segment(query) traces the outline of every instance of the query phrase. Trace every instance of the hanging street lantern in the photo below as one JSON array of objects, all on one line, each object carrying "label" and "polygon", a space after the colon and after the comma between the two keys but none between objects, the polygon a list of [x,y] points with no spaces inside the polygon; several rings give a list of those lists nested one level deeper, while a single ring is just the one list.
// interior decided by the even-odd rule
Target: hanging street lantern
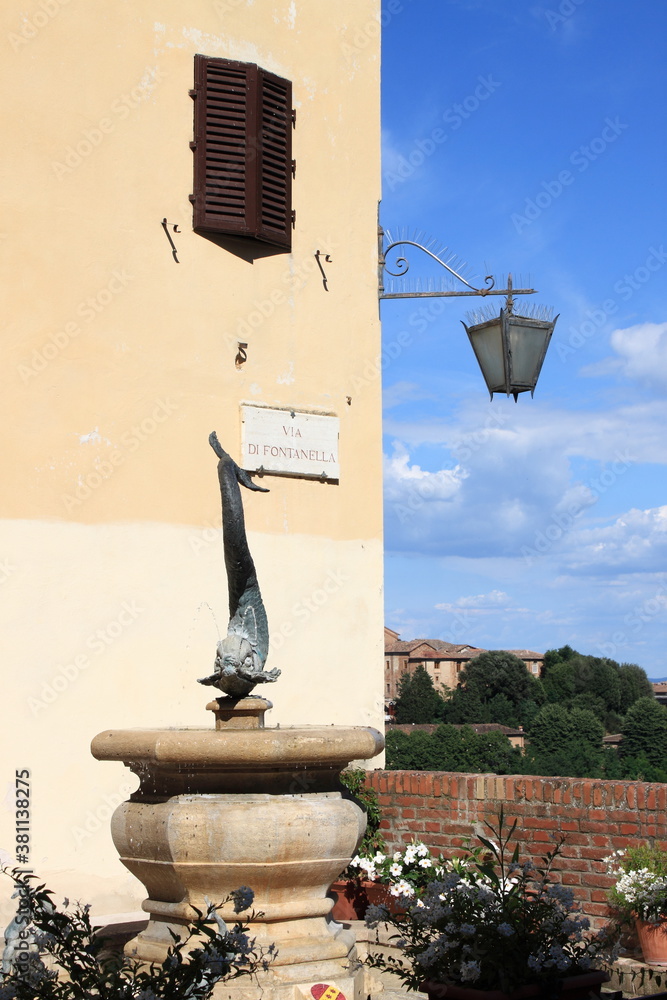
[{"label": "hanging street lantern", "polygon": [[[496,289],[493,276],[486,276],[484,288],[474,287],[461,273],[465,266],[445,248],[438,250],[433,240],[426,244],[416,239],[401,238],[394,240],[379,227],[378,232],[379,268],[379,299],[476,296],[506,295],[506,302],[499,315],[483,310],[470,315],[471,326],[463,322],[492,399],[494,393],[504,393],[517,401],[520,392],[530,391],[532,397],[558,316],[551,318],[551,310],[547,307],[523,307],[523,314],[515,313],[513,295],[535,294],[535,288],[513,288],[512,276],[508,274],[507,289]],[[424,289],[418,285],[412,289],[385,290],[384,272],[400,279],[408,272],[409,264],[405,256],[398,256],[390,270],[386,260],[386,255],[396,247],[413,246],[422,251],[444,268],[449,274],[467,287],[466,291],[431,287]],[[389,243],[385,247],[385,235]]]},{"label": "hanging street lantern", "polygon": [[503,392],[508,396],[512,394],[516,402],[519,393],[530,390],[532,398],[557,318],[549,319],[547,308],[526,310],[530,315],[520,315],[513,312],[512,283],[511,274],[508,278],[508,295],[505,308],[501,308],[499,316],[484,318],[478,316],[482,321],[468,327],[462,320],[492,399],[494,394]]}]

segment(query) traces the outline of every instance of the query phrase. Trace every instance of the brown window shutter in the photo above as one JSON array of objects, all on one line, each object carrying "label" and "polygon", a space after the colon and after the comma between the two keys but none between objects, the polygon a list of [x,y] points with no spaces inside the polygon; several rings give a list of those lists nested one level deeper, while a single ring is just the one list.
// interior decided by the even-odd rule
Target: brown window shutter
[{"label": "brown window shutter", "polygon": [[292,126],[291,83],[252,64],[195,55],[195,105],[193,225],[196,232],[225,234],[255,239],[289,250],[291,246],[291,130]]},{"label": "brown window shutter", "polygon": [[258,106],[257,117],[260,135],[257,177],[258,187],[258,215],[257,237],[290,249],[292,220],[291,201],[292,156],[291,152],[292,110],[292,90],[290,82],[265,71],[258,69]]}]

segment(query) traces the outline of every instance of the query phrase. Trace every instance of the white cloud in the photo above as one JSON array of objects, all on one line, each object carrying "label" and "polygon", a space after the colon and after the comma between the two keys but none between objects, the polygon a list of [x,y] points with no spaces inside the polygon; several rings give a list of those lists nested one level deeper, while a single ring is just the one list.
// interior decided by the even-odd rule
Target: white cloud
[{"label": "white cloud", "polygon": [[391,458],[385,459],[385,474],[386,478],[385,493],[388,500],[399,503],[403,502],[421,507],[426,502],[451,500],[458,494],[462,480],[469,474],[458,465],[450,469],[442,469],[435,472],[426,471],[416,464],[409,464],[410,458],[408,451],[400,442],[394,442],[394,452]]},{"label": "white cloud", "polygon": [[427,421],[386,419],[385,432],[411,449],[423,444],[440,444],[449,449],[455,459],[467,466],[500,467],[508,462],[521,465],[539,456],[550,478],[565,471],[570,457],[580,457],[602,463],[618,460],[619,454],[630,457],[633,462],[667,463],[667,435],[662,431],[667,419],[667,401],[662,397],[598,410],[589,410],[576,409],[542,406],[535,408],[496,401],[491,405],[464,408],[446,420],[434,418]]},{"label": "white cloud", "polygon": [[646,322],[623,329],[615,329],[610,336],[610,345],[617,354],[582,369],[580,374],[590,377],[604,377],[612,374],[643,385],[661,389],[667,388],[667,323],[654,323]]},{"label": "white cloud", "polygon": [[622,330],[615,330],[611,336],[611,345],[620,357],[623,373],[627,378],[663,388],[667,387],[667,322],[662,324],[644,323]]},{"label": "white cloud", "polygon": [[667,556],[667,505],[645,510],[631,509],[609,525],[573,531],[568,539],[567,551],[564,556],[564,561],[571,571],[607,572],[611,569],[617,573],[658,572],[665,567]]},{"label": "white cloud", "polygon": [[[393,455],[385,460],[385,537],[388,551],[463,556],[477,561],[486,557],[522,558],[527,546],[541,559],[546,553],[567,558],[567,567],[595,567],[598,552],[600,572],[629,561],[654,563],[657,541],[620,541],[621,525],[587,528],[586,522],[604,495],[606,510],[618,495],[616,510],[623,509],[630,479],[643,474],[642,463],[667,464],[667,437],[662,429],[667,421],[667,401],[656,399],[606,410],[570,411],[544,406],[530,410],[504,406],[482,407],[468,403],[448,420],[413,421],[386,420],[387,430],[393,437]],[[431,470],[414,453],[422,446],[427,448]],[[584,528],[605,535],[582,534]],[[443,458],[436,459],[439,445]]]},{"label": "white cloud", "polygon": [[482,612],[505,610],[510,606],[511,600],[506,592],[498,590],[494,590],[486,594],[481,594],[459,597],[454,603],[440,603],[435,605],[435,609],[450,612],[462,609],[471,610]]}]

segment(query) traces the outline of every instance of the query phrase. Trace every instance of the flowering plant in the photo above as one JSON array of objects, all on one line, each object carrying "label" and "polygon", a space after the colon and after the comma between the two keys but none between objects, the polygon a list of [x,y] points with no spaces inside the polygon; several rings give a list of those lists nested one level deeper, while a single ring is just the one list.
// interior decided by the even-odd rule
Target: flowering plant
[{"label": "flowering plant", "polygon": [[667,915],[667,852],[644,844],[624,850],[618,850],[605,860],[609,874],[617,878],[615,886],[610,890],[609,897],[612,903],[626,919],[636,916],[645,921],[657,923],[663,915]]},{"label": "flowering plant", "polygon": [[441,858],[435,862],[431,859],[429,848],[421,842],[414,841],[403,850],[389,855],[377,852],[371,857],[356,856],[350,863],[349,869],[353,871],[357,869],[367,879],[388,885],[390,894],[396,897],[411,898],[419,894],[441,869]]},{"label": "flowering plant", "polygon": [[418,989],[424,980],[451,986],[471,986],[477,989],[498,989],[509,992],[529,984],[549,985],[561,979],[592,970],[597,962],[612,951],[606,935],[588,935],[589,921],[574,909],[572,890],[551,881],[553,864],[562,847],[562,840],[543,858],[543,868],[518,860],[518,848],[511,852],[507,847],[516,827],[516,819],[507,833],[502,810],[496,828],[486,823],[495,839],[479,838],[483,847],[467,848],[463,857],[446,863],[446,867],[400,915],[390,915],[384,907],[370,907],[365,920],[372,927],[383,921],[395,928],[394,942],[401,951],[401,958],[371,952],[369,964],[397,975],[409,987]]},{"label": "flowering plant", "polygon": [[[42,884],[34,885],[35,876],[18,869],[2,870],[13,879],[19,901],[18,913],[6,931],[0,982],[0,1000],[88,1000],[112,997],[116,1000],[210,1000],[216,983],[243,975],[255,975],[258,970],[267,968],[275,953],[275,945],[263,949],[247,936],[247,926],[239,921],[229,929],[218,912],[221,907],[209,904],[206,914],[194,909],[197,916],[181,937],[172,932],[173,942],[162,964],[145,964],[104,950],[104,943],[91,923],[88,905],[77,904],[71,911],[67,899],[61,911],[54,905],[51,891]],[[241,886],[224,903],[232,902],[235,913],[242,913],[252,906],[253,891]]]}]

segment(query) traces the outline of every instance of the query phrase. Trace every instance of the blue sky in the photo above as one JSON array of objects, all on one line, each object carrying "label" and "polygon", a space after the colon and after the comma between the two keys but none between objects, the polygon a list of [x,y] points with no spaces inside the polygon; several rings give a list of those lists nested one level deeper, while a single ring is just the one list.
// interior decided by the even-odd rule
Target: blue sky
[{"label": "blue sky", "polygon": [[[551,305],[559,317],[534,397],[490,399],[461,322],[480,299],[383,301],[386,596],[386,623],[407,639],[425,636],[493,648],[550,649],[568,643],[579,651],[640,664],[652,678],[666,677],[667,567],[667,244],[666,205],[667,5],[655,0],[630,4],[609,0],[383,0],[383,195],[380,221],[389,232],[420,231],[468,261],[477,287],[489,273],[502,288],[507,273],[540,293],[523,300]],[[413,253],[410,275],[439,279],[439,270]]]}]

